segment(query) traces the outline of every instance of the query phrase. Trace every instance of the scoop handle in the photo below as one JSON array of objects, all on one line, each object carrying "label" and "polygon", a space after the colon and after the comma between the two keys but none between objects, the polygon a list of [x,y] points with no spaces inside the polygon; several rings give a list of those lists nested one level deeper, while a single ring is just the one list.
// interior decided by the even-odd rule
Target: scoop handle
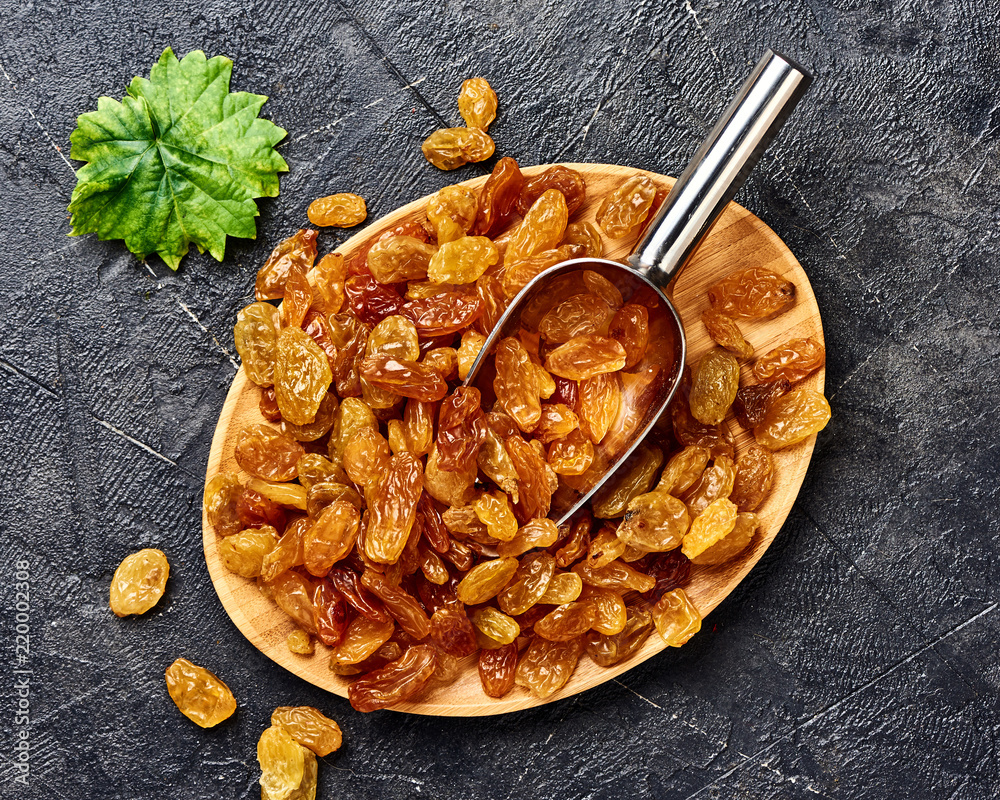
[{"label": "scoop handle", "polygon": [[790,59],[769,49],[758,63],[736,96],[697,151],[667,196],[659,212],[627,260],[631,265],[664,291],[668,289],[727,203],[741,186],[813,80],[810,73]]}]

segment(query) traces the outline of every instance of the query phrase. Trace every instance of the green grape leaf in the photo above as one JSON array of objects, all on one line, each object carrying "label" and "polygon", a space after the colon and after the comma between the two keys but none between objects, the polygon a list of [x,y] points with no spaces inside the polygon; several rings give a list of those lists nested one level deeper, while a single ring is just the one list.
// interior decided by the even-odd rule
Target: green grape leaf
[{"label": "green grape leaf", "polygon": [[134,77],[122,102],[101,96],[97,110],[82,114],[70,139],[72,159],[89,162],[77,171],[77,182],[69,207],[73,236],[95,232],[101,240],[123,239],[129,250],[142,258],[156,252],[175,271],[192,243],[222,261],[227,237],[256,238],[257,198],[277,196],[279,189],[277,173],[288,171],[287,162],[273,149],[287,131],[257,116],[267,97],[243,92],[229,93],[233,61],[221,56],[208,59],[202,51],[193,51],[180,60],[167,47],[147,79]]}]

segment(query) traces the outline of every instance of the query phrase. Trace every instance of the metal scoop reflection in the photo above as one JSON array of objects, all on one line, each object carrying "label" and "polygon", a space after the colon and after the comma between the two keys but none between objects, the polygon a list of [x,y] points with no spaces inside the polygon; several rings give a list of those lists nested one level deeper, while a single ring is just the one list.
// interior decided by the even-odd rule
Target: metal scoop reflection
[{"label": "metal scoop reflection", "polygon": [[674,185],[659,212],[624,265],[604,259],[576,259],[553,266],[536,276],[516,295],[486,341],[464,383],[479,388],[486,406],[493,397],[493,350],[497,342],[522,330],[535,331],[544,313],[563,299],[588,290],[583,283],[584,272],[591,269],[614,283],[625,301],[645,306],[649,315],[650,341],[641,363],[620,374],[622,384],[621,405],[611,428],[595,449],[594,463],[582,476],[560,476],[559,489],[553,496],[549,516],[562,524],[594,494],[638,445],[671,400],[679,384],[687,350],[683,327],[670,299],[672,284],[718,216],[744,181],[811,82],[811,76],[791,60],[768,50]]}]

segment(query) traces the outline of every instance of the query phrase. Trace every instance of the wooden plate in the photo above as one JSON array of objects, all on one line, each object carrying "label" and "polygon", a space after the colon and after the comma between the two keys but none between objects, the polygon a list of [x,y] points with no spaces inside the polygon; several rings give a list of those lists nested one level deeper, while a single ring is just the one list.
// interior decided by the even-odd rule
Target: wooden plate
[{"label": "wooden plate", "polygon": [[[797,305],[774,320],[740,323],[759,355],[792,338],[811,337],[823,343],[821,317],[807,277],[792,253],[769,227],[741,206],[730,203],[676,284],[674,299],[688,336],[688,362],[693,363],[714,345],[699,317],[708,304],[704,290],[714,281],[737,268],[764,266],[789,278],[797,287]],[[254,582],[229,572],[219,558],[216,535],[203,514],[203,541],[208,568],[219,597],[234,623],[256,647],[286,669],[315,685],[346,698],[348,681],[328,669],[328,648],[317,643],[315,655],[308,657],[292,654],[285,639],[294,626],[287,616],[260,594]],[[780,529],[795,500],[813,452],[815,436],[804,442],[776,454],[776,486],[758,511],[763,526],[749,548],[738,559],[717,567],[695,567],[686,593],[705,617],[733,590],[759,560]],[[483,694],[473,657],[466,659],[467,667],[459,681],[413,702],[400,705],[396,710],[430,715],[473,716],[507,713],[561,699],[608,681],[660,652],[666,646],[655,632],[632,658],[611,668],[598,667],[585,656],[565,688],[540,702],[518,686],[502,699],[492,699]],[[246,425],[265,422],[258,411],[259,390],[240,369],[232,383],[214,435],[207,469],[206,482],[220,472],[239,472],[233,454],[237,433]],[[574,219],[593,221],[600,199],[625,178],[642,171],[633,168],[594,164],[567,164],[585,175],[589,198]],[[373,234],[407,220],[423,218],[427,197],[407,205],[358,232],[339,249],[347,256]],[[605,257],[622,261],[634,245],[633,239],[605,241]],[[742,452],[753,440],[731,417],[727,421]],[[823,390],[825,371],[821,369],[803,382],[814,389]],[[669,187],[674,179],[647,172],[659,184]],[[523,170],[530,176],[547,169],[548,164]],[[464,183],[472,189],[482,186],[484,176]]]}]

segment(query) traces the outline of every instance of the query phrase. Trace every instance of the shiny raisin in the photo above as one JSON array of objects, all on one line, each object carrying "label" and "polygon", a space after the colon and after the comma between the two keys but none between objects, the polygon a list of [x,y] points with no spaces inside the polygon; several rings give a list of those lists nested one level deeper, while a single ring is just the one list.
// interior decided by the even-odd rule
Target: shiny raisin
[{"label": "shiny raisin", "polygon": [[762,421],[768,410],[777,398],[786,393],[789,389],[791,384],[787,379],[780,378],[772,382],[752,385],[739,389],[733,404],[733,410],[740,424],[747,430],[751,430]]},{"label": "shiny raisin", "polygon": [[761,383],[784,379],[794,384],[823,366],[825,362],[825,349],[823,345],[811,338],[791,340],[765,354],[754,363],[751,374]]},{"label": "shiny raisin", "polygon": [[297,476],[297,463],[304,454],[304,448],[297,441],[266,425],[253,425],[243,428],[238,435],[235,448],[235,458],[241,469],[257,477],[273,481],[289,481]]},{"label": "shiny raisin", "polygon": [[427,276],[430,280],[439,283],[447,283],[459,285],[472,283],[499,261],[499,253],[492,241],[482,236],[463,236],[453,241],[449,241],[441,245],[430,261]]},{"label": "shiny raisin", "polygon": [[550,373],[567,379],[582,380],[601,374],[620,371],[626,362],[626,354],[624,348],[618,341],[597,335],[585,335],[575,337],[550,352],[545,358],[545,367]]},{"label": "shiny raisin", "polygon": [[624,520],[617,530],[617,537],[626,544],[644,552],[660,552],[670,550],[679,546],[691,523],[689,511],[683,502],[665,492],[655,491],[635,497],[628,505]]},{"label": "shiny raisin", "polygon": [[508,156],[499,160],[480,192],[476,218],[470,233],[481,236],[494,236],[507,225],[515,209],[515,205],[523,184],[523,177],[516,161]]},{"label": "shiny raisin", "polygon": [[[477,195],[471,190],[462,186],[445,186],[429,199],[426,211],[427,216],[436,233],[436,239],[439,246],[459,239],[467,234],[472,226],[477,214]],[[442,282],[432,276],[431,280]]]},{"label": "shiny raisin", "polygon": [[365,554],[374,561],[389,564],[397,561],[405,545],[416,517],[416,508],[424,483],[424,475],[421,461],[411,453],[402,453],[391,457],[387,470],[375,484],[368,508],[368,521],[365,542]]},{"label": "shiny raisin", "polygon": [[342,743],[342,734],[338,724],[315,708],[307,706],[298,707],[278,707],[271,714],[271,725],[283,728],[300,744],[319,756],[325,756],[339,749]]},{"label": "shiny raisin", "polygon": [[709,287],[707,291],[709,300],[714,309],[735,318],[764,319],[772,318],[785,311],[795,303],[795,286],[790,281],[771,271],[760,267],[752,267],[736,271]]},{"label": "shiny raisin", "polygon": [[746,549],[760,525],[757,515],[751,512],[742,512],[737,515],[735,524],[729,532],[699,553],[691,558],[692,563],[700,565],[715,565],[724,563],[734,558]]},{"label": "shiny raisin", "polygon": [[627,179],[603,199],[596,214],[597,223],[609,238],[618,239],[623,238],[638,229],[646,219],[657,191],[656,184],[646,175],[636,175]]},{"label": "shiny raisin", "polygon": [[168,692],[173,701],[184,715],[203,728],[213,727],[231,716],[236,711],[236,701],[229,687],[210,671],[183,658],[177,658],[167,669],[165,675]]},{"label": "shiny raisin", "polygon": [[485,78],[475,77],[463,81],[458,98],[458,103],[460,114],[468,127],[486,131],[495,118],[498,104],[497,95]]},{"label": "shiny raisin", "polygon": [[516,685],[524,687],[537,699],[546,699],[564,686],[568,681],[575,669],[584,648],[585,640],[579,637],[565,641],[551,641],[537,636],[531,642],[516,666],[515,679]]},{"label": "shiny raisin", "polygon": [[264,300],[281,299],[289,273],[294,270],[306,274],[312,266],[317,254],[316,245],[317,231],[303,228],[292,236],[284,240],[277,245],[257,274],[255,284],[255,297],[257,301]]},{"label": "shiny raisin", "polygon": [[157,549],[143,549],[126,557],[117,568],[112,579],[110,591],[110,608],[117,616],[122,617],[132,614],[141,615],[154,607],[163,595],[169,572],[169,564],[164,553]]},{"label": "shiny raisin", "polygon": [[438,659],[437,652],[433,646],[419,643],[408,648],[399,659],[367,674],[351,683],[348,689],[348,697],[352,707],[359,711],[368,712],[398,704],[419,694],[427,685],[431,679],[437,666]]},{"label": "shiny raisin", "polygon": [[723,421],[736,396],[739,382],[739,364],[731,354],[721,349],[713,349],[700,359],[692,372],[692,383],[689,400],[692,415],[700,422],[707,425],[716,425]]},{"label": "shiny raisin", "polygon": [[255,302],[240,311],[234,330],[235,345],[248,378],[260,386],[265,387],[273,385],[273,364],[276,348],[279,323],[277,309],[269,303]]},{"label": "shiny raisin", "polygon": [[480,162],[493,155],[495,148],[494,142],[490,136],[477,128],[445,128],[434,131],[422,144],[422,152],[428,161],[441,170],[450,171],[470,162]]},{"label": "shiny raisin", "polygon": [[358,510],[348,502],[339,499],[326,507],[304,534],[303,541],[304,565],[313,576],[325,576],[335,563],[346,557],[354,546],[360,526],[360,518]]},{"label": "shiny raisin", "polygon": [[398,292],[390,286],[383,285],[370,275],[352,275],[345,281],[345,291],[350,309],[357,320],[371,327],[387,316],[399,313],[405,301]]},{"label": "shiny raisin", "polygon": [[421,337],[441,337],[456,333],[472,325],[484,312],[484,304],[478,295],[461,292],[446,291],[432,297],[407,302],[402,307],[401,313],[413,321]]},{"label": "shiny raisin", "polygon": [[311,203],[307,210],[307,216],[314,225],[326,227],[331,226],[344,228],[356,226],[368,216],[364,199],[354,193],[338,193],[332,195],[319,198]]},{"label": "shiny raisin", "polygon": [[620,375],[613,373],[604,373],[580,381],[578,385],[578,399],[576,411],[580,421],[580,428],[595,445],[602,441],[619,412],[622,393],[622,385]]},{"label": "shiny raisin", "polygon": [[378,240],[367,253],[367,265],[371,274],[379,284],[392,284],[426,277],[433,257],[437,251],[437,247],[410,236],[394,236]]},{"label": "shiny raisin", "polygon": [[831,411],[829,403],[822,393],[801,386],[778,398],[771,406],[763,419],[754,429],[756,442],[771,450],[776,450],[791,446],[817,433],[825,427],[831,418]]},{"label": "shiny raisin", "polygon": [[701,628],[701,616],[681,588],[664,594],[651,609],[651,614],[658,633],[668,646],[679,647],[688,641]]},{"label": "shiny raisin", "polygon": [[565,198],[568,214],[572,215],[586,200],[586,185],[584,177],[579,171],[557,164],[534,176],[526,178],[516,204],[516,212],[524,216],[543,193],[549,190],[558,190]]},{"label": "shiny raisin", "polygon": [[755,511],[770,492],[774,477],[774,459],[770,451],[756,444],[752,444],[737,460],[734,484],[729,499],[742,511]]},{"label": "shiny raisin", "polygon": [[617,664],[634,654],[642,645],[653,630],[652,618],[648,611],[628,606],[625,627],[620,631],[611,635],[602,634],[596,630],[591,631],[587,636],[586,652],[597,665],[607,667]]},{"label": "shiny raisin", "polygon": [[544,251],[557,248],[563,237],[567,226],[569,213],[565,195],[557,189],[546,189],[531,204],[525,211],[523,220],[517,231],[513,236],[506,250],[504,260],[506,264],[533,256]]},{"label": "shiny raisin", "polygon": [[720,498],[712,502],[699,514],[695,518],[691,524],[690,529],[684,537],[682,551],[688,558],[693,560],[706,550],[729,534],[735,526],[738,511],[735,505],[726,498]]},{"label": "shiny raisin", "polygon": [[293,424],[302,425],[313,422],[321,404],[333,380],[331,368],[326,356],[313,339],[300,328],[283,328],[278,336],[274,364],[274,384],[277,402],[284,419]]},{"label": "shiny raisin", "polygon": [[515,674],[518,658],[518,651],[517,644],[512,642],[499,648],[481,650],[478,659],[478,671],[484,691],[489,697],[500,698],[507,694],[515,685]]},{"label": "shiny raisin", "polygon": [[585,256],[593,258],[601,258],[604,252],[603,241],[599,232],[594,225],[585,221],[570,223],[567,227],[562,244],[579,245],[585,247]]},{"label": "shiny raisin", "polygon": [[703,312],[702,319],[713,341],[727,350],[744,359],[753,357],[754,349],[746,340],[735,319],[720,311],[710,308]]}]

